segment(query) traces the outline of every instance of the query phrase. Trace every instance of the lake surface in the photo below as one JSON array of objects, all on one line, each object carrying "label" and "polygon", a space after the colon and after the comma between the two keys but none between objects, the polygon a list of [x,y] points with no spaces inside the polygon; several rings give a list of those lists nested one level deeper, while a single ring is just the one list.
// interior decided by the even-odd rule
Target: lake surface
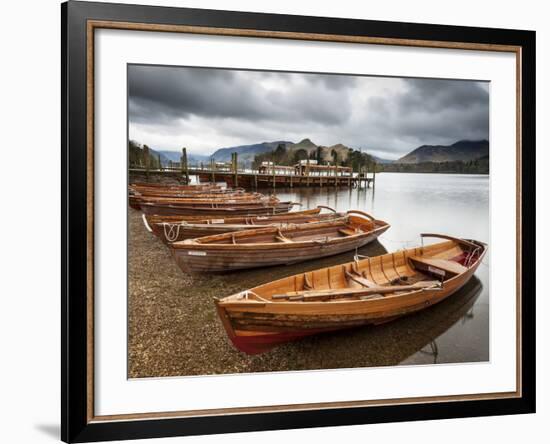
[{"label": "lake surface", "polygon": [[[488,243],[490,239],[489,190],[489,176],[475,175],[383,173],[377,175],[374,188],[365,189],[303,188],[276,192],[280,200],[291,200],[301,203],[304,208],[313,208],[318,205],[330,206],[336,210],[360,209],[390,223],[392,227],[379,238],[379,245],[366,246],[361,253],[367,255],[380,254],[380,246],[389,252],[420,245],[419,233],[426,232],[437,233],[478,240]],[[417,342],[422,347],[399,360],[403,364],[416,364],[440,362],[472,362],[489,360],[489,269],[490,249],[470,284],[450,298],[448,310],[426,310],[421,314],[414,315],[425,324],[425,330],[432,329],[428,343],[424,344],[426,338]],[[400,323],[411,330],[410,319],[406,322],[398,319],[392,327],[397,329]],[[387,344],[390,348],[399,349],[399,344]],[[426,239],[426,244],[438,241]],[[441,311],[445,312],[443,320]],[[403,345],[402,349],[410,347]]]}]

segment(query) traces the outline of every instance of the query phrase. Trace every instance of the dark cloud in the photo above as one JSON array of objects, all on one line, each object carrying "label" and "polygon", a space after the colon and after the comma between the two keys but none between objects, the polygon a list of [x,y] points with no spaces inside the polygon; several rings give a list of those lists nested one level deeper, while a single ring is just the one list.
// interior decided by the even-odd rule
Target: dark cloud
[{"label": "dark cloud", "polygon": [[478,82],[454,80],[422,79],[406,79],[405,82],[409,90],[400,100],[400,106],[404,112],[410,112],[419,109],[429,112],[438,112],[444,109],[451,109],[462,110],[480,106],[488,107],[488,93]]},{"label": "dark cloud", "polygon": [[487,83],[470,81],[427,79],[407,79],[338,75],[302,74],[292,73],[131,65],[128,71],[130,136],[154,147],[171,150],[186,145],[193,152],[207,154],[219,147],[252,143],[267,140],[299,140],[308,137],[318,144],[329,145],[340,142],[356,148],[360,147],[391,158],[397,158],[422,144],[449,144],[461,139],[489,138],[489,96]]},{"label": "dark cloud", "polygon": [[[281,121],[293,121],[297,119],[331,125],[342,123],[350,112],[349,103],[343,88],[353,85],[353,79],[335,79],[331,76],[321,76],[309,77],[298,74],[288,74],[212,69],[146,66],[129,66],[128,74],[130,119],[135,122],[164,124],[173,119],[185,119],[195,115],[213,118],[247,119],[254,121],[276,120]],[[262,85],[262,80],[276,79],[277,83],[288,87],[274,90]],[[340,103],[338,109],[326,105],[336,101]],[[322,86],[312,87],[312,85],[320,82]]]},{"label": "dark cloud", "polygon": [[398,154],[403,154],[401,146],[405,144],[408,150],[422,144],[449,144],[461,139],[489,139],[489,94],[483,83],[470,81],[426,79],[404,79],[405,90],[395,96],[375,96],[368,99],[367,108],[373,110],[367,118],[374,133],[381,136],[390,134],[394,138],[403,142],[384,146],[382,141],[381,149]]},{"label": "dark cloud", "polygon": [[185,118],[192,114],[218,117],[249,118],[253,116],[260,116],[265,113],[245,82],[239,82],[235,72],[224,70],[200,69],[187,69],[149,66],[130,66],[128,72],[130,118],[143,121]]}]

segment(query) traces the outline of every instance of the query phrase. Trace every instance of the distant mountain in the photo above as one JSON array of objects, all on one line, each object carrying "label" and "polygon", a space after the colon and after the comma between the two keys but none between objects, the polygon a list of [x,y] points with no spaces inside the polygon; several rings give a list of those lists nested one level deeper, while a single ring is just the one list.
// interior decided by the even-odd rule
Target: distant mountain
[{"label": "distant mountain", "polygon": [[382,164],[390,164],[394,162],[394,160],[387,159],[372,155],[372,158],[377,162],[375,163]]},{"label": "distant mountain", "polygon": [[317,149],[318,145],[312,142],[309,138],[306,138],[297,143],[290,144],[288,148],[293,151],[296,151],[302,149],[308,152],[308,154]]},{"label": "distant mountain", "polygon": [[227,162],[231,160],[231,154],[237,151],[239,163],[252,164],[257,155],[262,155],[266,159],[282,145],[286,154],[281,157],[279,152],[278,160],[282,162],[290,163],[295,160],[310,158],[311,159],[317,159],[319,154],[319,161],[324,162],[332,162],[334,159],[334,153],[337,153],[339,161],[343,161],[347,160],[349,152],[354,150],[342,144],[339,144],[328,147],[317,145],[308,138],[306,138],[297,143],[287,141],[282,141],[264,142],[256,144],[238,146],[221,148],[215,151],[212,155],[216,161],[220,161]]},{"label": "distant mountain", "polygon": [[286,141],[276,141],[272,142],[264,142],[255,144],[221,148],[215,151],[211,156],[217,161],[227,162],[231,160],[231,154],[235,152],[238,154],[238,161],[248,164],[252,163],[255,155],[273,151],[281,144],[285,146],[292,145],[292,142]]},{"label": "distant mountain", "polygon": [[324,163],[329,162],[333,163],[336,159],[340,162],[344,162],[348,160],[349,156],[354,150],[351,148],[340,143],[330,146],[325,146],[317,145],[308,138],[307,138],[297,143],[287,146],[289,161],[311,158],[316,160],[320,163]]},{"label": "distant mountain", "polygon": [[[211,156],[189,153],[188,154],[188,162],[191,164],[197,164],[201,162],[207,163]],[[168,161],[177,162],[179,163],[181,160],[181,151],[159,151],[160,154],[166,157]]]},{"label": "distant mountain", "polygon": [[176,151],[157,151],[162,155],[168,160],[170,160],[174,162],[180,162],[181,154],[181,150],[180,152]]},{"label": "distant mountain", "polygon": [[465,162],[475,160],[489,155],[489,142],[485,140],[474,141],[462,140],[448,146],[440,145],[424,145],[417,148],[408,154],[395,161],[395,163],[404,164],[415,164],[427,162],[432,162],[439,163],[444,162],[461,161]]},{"label": "distant mountain", "polygon": [[284,145],[280,145],[274,150],[263,153],[257,154],[252,165],[253,168],[258,168],[264,162],[269,162],[273,161],[279,165],[292,166],[301,161],[306,160],[316,161],[320,165],[333,164],[337,163],[340,166],[345,166],[352,167],[356,172],[360,168],[364,168],[372,164],[373,160],[371,156],[349,147],[343,144],[337,144],[330,146],[325,146],[317,145],[308,138],[297,143]]}]

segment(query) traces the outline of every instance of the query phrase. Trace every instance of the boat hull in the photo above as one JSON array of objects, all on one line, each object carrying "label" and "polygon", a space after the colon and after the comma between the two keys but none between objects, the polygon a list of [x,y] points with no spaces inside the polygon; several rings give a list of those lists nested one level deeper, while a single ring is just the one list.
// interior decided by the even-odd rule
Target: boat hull
[{"label": "boat hull", "polygon": [[327,242],[304,242],[287,244],[283,243],[227,245],[228,244],[181,245],[176,248],[172,248],[172,253],[179,267],[185,272],[199,273],[204,272],[223,272],[242,269],[246,269],[278,265],[286,265],[303,262],[308,260],[335,255],[360,248],[375,240],[388,229],[390,225],[386,225],[368,234],[353,236],[346,238],[334,239]]},{"label": "boat hull", "polygon": [[224,217],[254,215],[269,215],[287,213],[291,210],[293,204],[279,204],[275,206],[266,206],[262,205],[256,206],[240,206],[222,208],[181,206],[166,204],[145,204],[141,203],[140,208],[143,213],[150,215],[170,215],[193,216],[209,216]]}]

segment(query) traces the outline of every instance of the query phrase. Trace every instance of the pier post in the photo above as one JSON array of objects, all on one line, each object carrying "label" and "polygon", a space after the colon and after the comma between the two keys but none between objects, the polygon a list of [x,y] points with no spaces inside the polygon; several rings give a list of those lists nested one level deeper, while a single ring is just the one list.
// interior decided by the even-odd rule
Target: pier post
[{"label": "pier post", "polygon": [[275,177],[275,153],[273,150],[272,155],[272,185],[274,189],[276,186],[276,181],[275,183],[276,178]]},{"label": "pier post", "polygon": [[213,157],[212,157],[210,161],[211,179],[211,183],[214,184],[215,184],[215,161]]},{"label": "pier post", "polygon": [[232,167],[234,175],[234,186],[235,188],[238,187],[238,160],[238,155],[235,151],[235,153],[232,153]]},{"label": "pier post", "polygon": [[144,145],[143,148],[144,158],[145,168],[146,178],[148,182],[149,176],[149,147],[146,145]]},{"label": "pier post", "polygon": [[310,167],[309,156],[306,161],[306,185],[308,188],[310,184],[309,175],[310,171]]},{"label": "pier post", "polygon": [[254,174],[254,184],[256,190],[258,187],[258,185],[257,174]]},{"label": "pier post", "polygon": [[189,185],[189,174],[188,165],[187,152],[185,147],[183,147],[182,150],[181,164],[182,176],[185,176],[185,183]]}]

